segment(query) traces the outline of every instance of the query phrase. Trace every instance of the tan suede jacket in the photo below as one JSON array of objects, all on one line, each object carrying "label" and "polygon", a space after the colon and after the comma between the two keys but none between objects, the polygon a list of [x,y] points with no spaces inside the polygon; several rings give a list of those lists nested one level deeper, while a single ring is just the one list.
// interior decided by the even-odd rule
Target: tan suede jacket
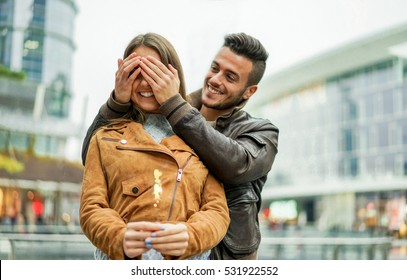
[{"label": "tan suede jacket", "polygon": [[[127,222],[139,221],[182,222],[187,225],[189,236],[189,245],[185,254],[179,257],[163,256],[169,259],[185,259],[203,252],[216,246],[225,235],[230,221],[223,186],[209,172],[192,149],[188,146],[176,135],[166,138],[159,144],[154,141],[149,134],[145,132],[141,124],[132,122],[103,127],[92,137],[87,155],[80,206],[80,224],[85,234],[93,244],[107,254],[110,259],[125,259],[122,243]],[[162,187],[162,194],[157,206],[153,191],[153,186],[156,181],[154,174],[156,168],[162,173],[160,178]]]}]

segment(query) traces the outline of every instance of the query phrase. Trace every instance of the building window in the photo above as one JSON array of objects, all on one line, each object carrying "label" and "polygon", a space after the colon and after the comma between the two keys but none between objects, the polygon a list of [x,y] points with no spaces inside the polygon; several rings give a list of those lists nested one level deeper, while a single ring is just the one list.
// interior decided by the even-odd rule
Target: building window
[{"label": "building window", "polygon": [[382,93],[383,109],[385,115],[389,115],[393,114],[395,110],[394,105],[394,100],[395,94],[393,90],[386,90]]},{"label": "building window", "polygon": [[407,122],[405,121],[403,122],[402,123],[402,141],[403,145],[407,145]]},{"label": "building window", "polygon": [[388,127],[388,134],[389,140],[388,138],[389,146],[400,146],[402,142],[402,128],[398,124],[393,122],[394,123],[390,123]]},{"label": "building window", "polygon": [[377,146],[377,139],[378,131],[377,127],[370,127],[369,130],[369,136],[368,141],[369,145],[368,146],[370,149],[378,147]]},{"label": "building window", "polygon": [[403,105],[402,90],[399,88],[397,88],[394,95],[394,113],[399,113],[403,111]]},{"label": "building window", "polygon": [[6,150],[9,146],[10,137],[9,132],[4,130],[0,130],[0,150]]},{"label": "building window", "polygon": [[372,94],[369,94],[365,96],[364,100],[365,100],[364,104],[365,118],[369,120],[370,119],[374,116],[374,99]]},{"label": "building window", "polygon": [[43,155],[58,155],[59,153],[59,147],[65,145],[61,142],[63,142],[63,140],[59,138],[50,136],[48,135],[37,135],[36,138],[35,145],[35,149],[36,153]]},{"label": "building window", "polygon": [[387,122],[383,122],[378,125],[379,131],[379,147],[381,148],[390,146],[389,145],[389,131],[388,124]]},{"label": "building window", "polygon": [[405,175],[404,172],[404,156],[402,155],[396,155],[394,159],[395,163],[394,164],[394,169],[395,167],[394,174],[397,176],[401,176]]},{"label": "building window", "polygon": [[381,157],[377,157],[375,160],[375,170],[374,172],[376,176],[382,175],[384,172],[384,159]]},{"label": "building window", "polygon": [[343,134],[343,151],[345,151],[349,152],[355,149],[354,140],[354,134],[352,130],[353,129],[347,128],[349,129],[344,129]]}]

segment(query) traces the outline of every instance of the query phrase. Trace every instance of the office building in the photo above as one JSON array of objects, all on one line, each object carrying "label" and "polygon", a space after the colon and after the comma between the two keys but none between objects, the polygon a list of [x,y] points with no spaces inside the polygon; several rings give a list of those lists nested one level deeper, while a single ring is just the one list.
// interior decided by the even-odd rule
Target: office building
[{"label": "office building", "polygon": [[[271,220],[296,222],[301,217],[306,217],[307,224],[312,224],[321,229],[365,230],[372,229],[381,229],[387,231],[397,231],[406,227],[407,155],[407,25],[401,25],[366,37],[336,49],[327,52],[297,64],[264,79],[261,85],[261,91],[256,94],[248,105],[253,114],[268,118],[280,128],[279,151],[263,192],[265,209],[271,206]],[[273,211],[279,213],[279,217],[273,217]]]}]

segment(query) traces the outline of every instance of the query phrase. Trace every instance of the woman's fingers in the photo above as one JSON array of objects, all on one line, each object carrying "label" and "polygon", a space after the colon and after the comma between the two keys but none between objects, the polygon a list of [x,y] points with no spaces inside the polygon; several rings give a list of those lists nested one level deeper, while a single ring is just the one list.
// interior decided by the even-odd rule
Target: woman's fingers
[{"label": "woman's fingers", "polygon": [[123,248],[124,252],[128,257],[133,258],[142,254],[146,252],[152,248],[145,242],[146,238],[150,237],[152,232],[162,230],[160,224],[149,222],[132,222],[127,224],[127,228],[124,234],[123,243]]},{"label": "woman's fingers", "polygon": [[153,234],[147,237],[146,236],[146,240],[152,240],[147,242],[149,242],[153,244],[170,243],[182,242],[187,241],[189,240],[189,236],[187,232],[179,232],[181,233],[176,233],[171,235],[167,235],[162,237],[154,237],[157,236]]},{"label": "woman's fingers", "polygon": [[146,222],[142,221],[143,222],[130,222],[127,224],[127,228],[128,230],[132,230],[151,231],[149,232],[161,230],[163,229],[163,225],[159,223],[150,222]]},{"label": "woman's fingers", "polygon": [[173,243],[159,244],[153,245],[152,249],[153,248],[157,251],[163,254],[168,255],[175,256],[179,256],[183,255],[188,247],[188,242],[180,242],[178,243]]},{"label": "woman's fingers", "polygon": [[186,249],[188,248],[189,236],[186,224],[164,224],[148,222],[133,222],[128,223],[123,242],[123,248],[126,255],[131,258],[138,256],[146,252],[152,248],[164,254],[168,255],[179,256],[185,253]]},{"label": "woman's fingers", "polygon": [[153,248],[158,251],[164,254],[178,256],[184,254],[188,246],[189,240],[189,236],[187,228],[184,224],[163,224],[164,230],[159,231],[151,233],[151,237],[145,239],[145,243],[147,248]]}]

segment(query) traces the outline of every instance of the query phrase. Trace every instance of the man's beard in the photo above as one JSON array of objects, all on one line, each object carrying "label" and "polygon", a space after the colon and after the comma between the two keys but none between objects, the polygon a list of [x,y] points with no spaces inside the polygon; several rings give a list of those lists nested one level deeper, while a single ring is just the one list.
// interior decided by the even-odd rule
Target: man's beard
[{"label": "man's beard", "polygon": [[[225,110],[235,108],[237,105],[241,103],[243,99],[242,98],[243,95],[246,90],[246,88],[245,88],[236,96],[231,100],[225,101],[224,102],[220,101],[219,103],[212,104],[204,104],[206,107],[217,110]],[[207,89],[206,89],[207,91],[209,90]]]}]

